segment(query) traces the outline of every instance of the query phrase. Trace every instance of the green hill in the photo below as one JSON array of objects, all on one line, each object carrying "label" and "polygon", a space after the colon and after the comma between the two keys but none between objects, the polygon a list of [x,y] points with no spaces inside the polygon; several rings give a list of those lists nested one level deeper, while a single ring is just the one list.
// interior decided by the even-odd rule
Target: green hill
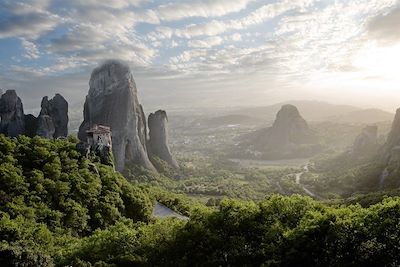
[{"label": "green hill", "polygon": [[[270,195],[260,202],[223,199],[215,208],[196,206],[176,195],[159,189],[130,183],[121,175],[108,166],[100,164],[95,157],[84,158],[75,149],[76,141],[73,137],[66,140],[50,140],[20,136],[17,140],[0,136],[0,266],[262,266],[397,266],[400,262],[400,198],[378,197],[383,200],[371,206],[329,204],[315,201],[310,198],[297,195],[290,196]],[[189,220],[169,219],[156,219],[151,216],[153,203],[155,199],[170,207],[188,210]]]}]

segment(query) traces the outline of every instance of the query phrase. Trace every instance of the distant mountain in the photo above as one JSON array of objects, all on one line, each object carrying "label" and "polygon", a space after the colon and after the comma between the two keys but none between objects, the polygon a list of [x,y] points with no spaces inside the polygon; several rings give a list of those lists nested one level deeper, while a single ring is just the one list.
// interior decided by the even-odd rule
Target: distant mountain
[{"label": "distant mountain", "polygon": [[346,123],[350,123],[369,124],[386,121],[391,121],[395,114],[378,109],[363,109],[358,107],[347,105],[337,105],[321,101],[303,100],[296,100],[294,101],[288,101],[267,106],[235,109],[229,112],[229,114],[244,115],[255,118],[261,119],[265,122],[272,123],[275,117],[275,114],[280,110],[281,106],[288,104],[295,105],[298,109],[304,119],[308,121],[326,121]]},{"label": "distant mountain", "polygon": [[346,105],[337,105],[319,101],[299,100],[294,101],[288,101],[267,106],[259,107],[254,107],[242,108],[231,111],[230,114],[240,114],[263,119],[264,121],[268,121],[272,122],[275,118],[276,113],[278,112],[283,105],[290,104],[296,106],[299,111],[304,119],[308,121],[319,121],[324,120],[329,117],[336,116],[340,114],[346,114],[350,112],[356,111],[361,109],[357,107]]},{"label": "distant mountain", "polygon": [[317,141],[317,138],[297,109],[295,105],[286,104],[281,107],[272,126],[255,131],[242,137],[242,141],[240,145],[240,150],[245,151],[253,151],[255,155],[259,154],[258,158],[269,159],[279,159],[310,156],[315,153],[320,148]]},{"label": "distant mountain", "polygon": [[379,122],[389,121],[393,120],[394,116],[394,114],[392,113],[377,109],[365,109],[361,110],[357,110],[353,111],[343,114],[335,115],[336,116],[327,117],[326,120],[329,121],[345,123],[371,124]]}]

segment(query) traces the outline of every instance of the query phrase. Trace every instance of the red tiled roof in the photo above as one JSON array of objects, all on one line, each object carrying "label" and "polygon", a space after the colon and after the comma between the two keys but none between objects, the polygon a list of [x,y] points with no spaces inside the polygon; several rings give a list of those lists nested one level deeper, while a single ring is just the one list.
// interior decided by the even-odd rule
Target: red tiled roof
[{"label": "red tiled roof", "polygon": [[110,127],[102,125],[95,125],[90,129],[85,132],[88,133],[96,133],[98,134],[111,133],[111,131]]}]

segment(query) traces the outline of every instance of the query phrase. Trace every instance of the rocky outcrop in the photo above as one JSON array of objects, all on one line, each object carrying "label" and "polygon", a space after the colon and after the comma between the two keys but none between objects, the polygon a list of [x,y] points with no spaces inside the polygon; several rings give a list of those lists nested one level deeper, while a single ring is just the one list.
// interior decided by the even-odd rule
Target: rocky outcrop
[{"label": "rocky outcrop", "polygon": [[396,110],[396,114],[392,124],[391,130],[388,135],[387,139],[383,147],[380,152],[381,163],[383,166],[382,174],[380,176],[380,186],[383,187],[386,179],[392,177],[398,178],[400,174],[400,108]]},{"label": "rocky outcrop", "polygon": [[55,133],[55,126],[53,122],[52,117],[48,115],[41,115],[37,118],[37,122],[36,135],[46,138],[53,138],[53,137]]},{"label": "rocky outcrop", "polygon": [[6,136],[15,137],[21,134],[25,134],[25,118],[22,101],[16,94],[15,90],[8,90],[0,97],[0,114],[1,118],[0,127],[0,132],[6,135]]},{"label": "rocky outcrop", "polygon": [[41,111],[38,118],[37,127],[37,134],[44,137],[49,138],[66,137],[68,134],[68,103],[60,94],[56,94],[53,99],[48,100],[48,97],[46,96],[42,99],[41,106]]},{"label": "rocky outcrop", "polygon": [[126,164],[137,164],[151,170],[155,170],[147,155],[146,142],[146,127],[142,109],[137,98],[137,89],[132,75],[128,66],[118,61],[108,61],[99,67],[93,70],[89,84],[89,92],[86,98],[84,109],[84,120],[80,126],[78,136],[80,140],[86,141],[86,131],[94,125],[102,125],[111,127],[112,137],[112,149],[114,157],[116,169],[120,171],[124,170]]},{"label": "rocky outcrop", "polygon": [[26,114],[28,115],[25,115],[25,135],[32,137],[36,135],[37,127],[37,119],[34,115],[30,114]]},{"label": "rocky outcrop", "polygon": [[168,144],[168,132],[167,128],[168,118],[166,112],[162,110],[159,110],[154,113],[151,113],[148,118],[149,136],[149,145],[148,147],[150,156],[156,156],[163,160],[178,170],[178,164],[171,154]]},{"label": "rocky outcrop", "polygon": [[298,110],[295,106],[291,105],[284,105],[277,114],[276,118],[269,132],[268,137],[264,139],[268,147],[280,147],[289,146],[293,144],[297,144],[312,143],[315,138],[311,132],[307,123],[301,116]]},{"label": "rocky outcrop", "polygon": [[243,150],[254,151],[261,157],[267,159],[271,159],[286,158],[308,156],[316,152],[320,149],[316,137],[308,126],[307,122],[303,119],[298,110],[295,106],[287,104],[281,107],[272,126],[271,127],[262,129],[245,136],[242,139],[239,149]]},{"label": "rocky outcrop", "polygon": [[396,110],[396,114],[394,120],[392,124],[391,130],[388,135],[387,139],[384,145],[381,153],[382,155],[382,160],[383,160],[385,164],[392,165],[399,165],[400,167],[400,152],[399,154],[400,148],[400,108]]},{"label": "rocky outcrop", "polygon": [[398,146],[400,146],[400,107],[398,110],[397,108],[396,114],[394,120],[392,124],[391,130],[389,134],[386,142],[384,146],[384,149],[386,154],[390,154],[390,151],[394,148]]},{"label": "rocky outcrop", "polygon": [[46,97],[43,98],[41,105],[41,110],[40,114],[37,118],[31,114],[24,115],[23,105],[21,100],[16,94],[15,90],[9,90],[0,97],[0,113],[1,119],[0,128],[0,132],[8,136],[13,137],[23,134],[31,137],[38,135],[47,138],[55,138],[63,136],[66,137],[68,133],[68,103],[61,95],[57,94],[54,98],[50,100]]},{"label": "rocky outcrop", "polygon": [[352,147],[352,155],[356,157],[362,157],[370,155],[378,150],[378,127],[373,125],[369,125],[371,126],[366,126],[362,131],[356,138]]}]

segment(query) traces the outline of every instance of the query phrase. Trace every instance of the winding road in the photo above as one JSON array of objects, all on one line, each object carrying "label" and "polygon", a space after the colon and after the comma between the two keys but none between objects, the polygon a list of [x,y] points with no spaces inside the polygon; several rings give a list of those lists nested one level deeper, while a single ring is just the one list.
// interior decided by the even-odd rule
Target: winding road
[{"label": "winding road", "polygon": [[301,176],[305,173],[309,172],[309,167],[310,163],[308,163],[303,167],[303,171],[298,173],[295,173],[295,180],[296,184],[298,184],[305,192],[307,194],[312,197],[316,199],[320,199],[322,198],[308,189],[303,185],[301,183]]}]

